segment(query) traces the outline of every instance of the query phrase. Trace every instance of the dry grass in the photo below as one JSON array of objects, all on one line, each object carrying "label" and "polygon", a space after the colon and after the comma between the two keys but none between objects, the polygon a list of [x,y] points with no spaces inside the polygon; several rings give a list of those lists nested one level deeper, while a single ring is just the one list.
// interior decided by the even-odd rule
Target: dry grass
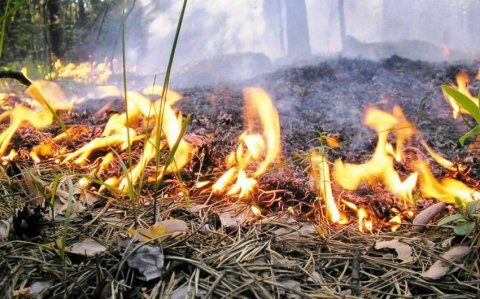
[{"label": "dry grass", "polygon": [[[445,249],[441,245],[444,240],[450,237],[451,231],[433,227],[425,233],[416,233],[406,227],[398,232],[374,235],[360,233],[354,224],[347,226],[332,226],[324,223],[314,226],[307,223],[297,223],[285,215],[251,219],[238,229],[222,228],[217,216],[233,205],[224,201],[216,201],[204,206],[207,197],[191,197],[192,209],[186,208],[183,199],[178,197],[166,198],[159,201],[158,219],[176,218],[187,221],[189,231],[156,244],[164,248],[165,262],[162,278],[147,283],[138,279],[138,274],[124,261],[135,245],[124,240],[127,230],[133,226],[134,218],[129,201],[113,198],[106,204],[99,204],[71,219],[67,245],[90,237],[107,246],[108,250],[92,258],[67,255],[64,269],[53,241],[60,237],[63,219],[57,219],[54,230],[50,221],[44,221],[41,236],[27,241],[14,237],[0,243],[0,271],[1,298],[9,298],[21,293],[34,282],[49,281],[51,285],[46,294],[50,298],[103,298],[112,296],[126,298],[184,298],[186,293],[191,298],[258,298],[404,298],[414,297],[478,298],[480,290],[479,250],[473,250],[466,261],[450,274],[438,281],[426,281],[420,276]],[[373,245],[378,240],[386,240],[398,238],[412,247],[415,259],[413,263],[401,263],[392,252],[374,250]],[[136,216],[141,225],[147,226],[153,222],[153,211],[149,204],[138,208]],[[232,206],[240,209],[242,204]]]}]

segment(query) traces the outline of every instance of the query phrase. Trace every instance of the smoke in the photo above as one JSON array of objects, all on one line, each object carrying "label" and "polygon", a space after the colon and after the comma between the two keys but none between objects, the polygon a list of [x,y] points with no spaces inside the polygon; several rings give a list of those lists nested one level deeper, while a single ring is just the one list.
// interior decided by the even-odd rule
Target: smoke
[{"label": "smoke", "polygon": [[[293,51],[287,47],[302,46],[289,43],[289,39],[306,36],[308,50],[303,53],[312,53],[303,57],[295,57],[296,60],[310,60],[315,57],[343,56],[376,59],[397,55],[412,59],[436,61],[448,61],[472,59],[480,46],[480,40],[473,38],[480,22],[475,12],[480,9],[480,2],[473,0],[454,1],[446,0],[376,0],[366,1],[344,0],[343,11],[345,18],[345,36],[341,37],[339,0],[200,0],[189,0],[175,57],[174,71],[201,61],[231,54],[252,53],[262,53],[275,64],[291,63],[293,58],[288,55]],[[144,45],[134,47],[128,51],[129,55],[143,71],[158,73],[165,70],[183,1],[175,0],[156,1],[152,0],[141,0],[141,8],[148,27]],[[306,12],[298,14],[295,8],[300,1],[305,2]],[[292,32],[292,15],[297,23],[306,23],[306,26],[294,26]],[[215,61],[211,59],[212,71],[216,69]],[[449,57],[445,57],[445,48],[449,49],[450,53]],[[232,67],[228,63],[217,67]]]},{"label": "smoke", "polygon": [[[175,66],[180,66],[221,54],[252,52],[270,54],[268,42],[268,35],[262,2],[255,0],[228,1],[222,0],[190,0],[187,5],[176,55]],[[154,9],[154,4],[149,0],[141,2],[147,10],[147,14],[155,16],[148,29],[148,41],[146,47],[147,54],[144,58],[145,65],[152,66],[157,69],[166,66],[183,1],[167,1],[158,9]]]}]

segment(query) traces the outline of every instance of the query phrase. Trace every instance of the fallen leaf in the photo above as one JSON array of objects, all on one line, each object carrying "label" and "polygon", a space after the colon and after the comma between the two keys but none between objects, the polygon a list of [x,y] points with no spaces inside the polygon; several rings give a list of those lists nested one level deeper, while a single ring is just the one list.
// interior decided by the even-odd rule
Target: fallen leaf
[{"label": "fallen leaf", "polygon": [[437,215],[445,209],[446,205],[444,202],[439,202],[421,211],[415,218],[412,223],[413,225],[414,230],[419,231],[423,230],[426,224],[427,224]]},{"label": "fallen leaf", "polygon": [[433,265],[426,271],[421,274],[422,277],[430,279],[435,280],[439,279],[448,273],[449,270],[453,263],[455,263],[470,253],[471,248],[467,246],[459,246],[452,248],[441,255],[441,260],[435,261]]},{"label": "fallen leaf", "polygon": [[87,257],[92,257],[96,255],[97,253],[104,252],[107,248],[96,241],[92,239],[86,239],[82,241],[74,244],[66,250],[67,252]]},{"label": "fallen leaf", "polygon": [[395,250],[397,254],[397,258],[401,260],[403,264],[404,263],[408,263],[413,262],[414,259],[412,255],[413,255],[413,249],[407,244],[400,241],[396,239],[392,239],[394,240],[376,242],[374,247],[378,250],[387,248],[389,249],[393,249]]},{"label": "fallen leaf", "polygon": [[221,224],[224,229],[231,230],[237,229],[239,227],[243,224],[246,223],[249,218],[245,210],[243,210],[239,213],[235,213],[235,214],[229,211],[222,212],[222,213],[218,215],[220,219]]},{"label": "fallen leaf", "polygon": [[196,288],[192,286],[183,286],[177,289],[176,289],[170,294],[169,299],[179,299],[192,298],[196,298],[201,299],[206,298],[207,293],[205,290],[199,289],[197,294],[196,292]]},{"label": "fallen leaf", "polygon": [[88,206],[91,206],[100,200],[100,198],[96,195],[86,190],[82,189],[80,193],[79,198],[80,201]]},{"label": "fallen leaf", "polygon": [[133,229],[130,229],[129,232],[134,238],[138,238],[141,242],[147,242],[153,239],[161,239],[165,236],[172,235],[174,236],[180,233],[182,233],[188,230],[188,226],[185,221],[177,219],[170,219],[164,221],[158,222],[149,228],[141,229],[137,230]]},{"label": "fallen leaf", "polygon": [[0,241],[6,240],[8,238],[10,230],[10,223],[7,221],[4,220],[0,221]]},{"label": "fallen leaf", "polygon": [[150,245],[143,245],[137,250],[127,258],[127,262],[130,267],[138,270],[141,275],[139,278],[145,281],[149,281],[161,277],[163,270],[164,265],[164,261],[163,248],[159,245],[154,246]]},{"label": "fallen leaf", "polygon": [[288,280],[284,280],[278,281],[278,284],[283,286],[279,288],[279,293],[282,298],[294,299],[301,298],[300,294],[302,293],[301,285],[300,282],[290,279],[286,279]]},{"label": "fallen leaf", "polygon": [[287,228],[283,227],[278,229],[274,231],[273,232],[283,240],[297,240],[303,237],[305,237],[312,236],[317,234],[317,230],[315,226],[311,224],[305,223],[302,224],[292,225]]},{"label": "fallen leaf", "polygon": [[29,288],[30,290],[30,296],[36,298],[43,298],[42,293],[52,286],[52,282],[48,281],[40,281],[32,283]]}]

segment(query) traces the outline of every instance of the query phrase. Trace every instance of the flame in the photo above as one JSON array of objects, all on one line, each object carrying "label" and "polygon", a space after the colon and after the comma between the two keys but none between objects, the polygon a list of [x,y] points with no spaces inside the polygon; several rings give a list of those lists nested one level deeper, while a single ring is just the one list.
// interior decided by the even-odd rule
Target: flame
[{"label": "flame", "polygon": [[445,60],[448,60],[451,54],[451,51],[447,45],[445,45],[444,44],[442,53]]},{"label": "flame", "polygon": [[261,217],[262,215],[262,211],[258,206],[254,205],[252,205],[251,208],[251,210],[256,217]]},{"label": "flame", "polygon": [[[280,126],[278,113],[273,104],[268,94],[263,89],[250,87],[244,89],[246,130],[242,133],[238,139],[239,143],[237,150],[231,153],[228,157],[226,162],[230,168],[213,184],[212,191],[217,194],[224,193],[230,196],[237,195],[241,198],[247,197],[253,192],[259,177],[266,172],[268,168],[280,153]],[[255,164],[256,168],[252,175],[248,173],[247,169]],[[260,126],[262,130],[258,132]]]},{"label": "flame", "polygon": [[10,118],[10,124],[7,129],[0,134],[0,156],[3,156],[6,152],[12,138],[17,130],[21,127],[26,125],[30,125],[37,129],[45,128],[53,123],[53,113],[58,110],[67,110],[71,108],[60,88],[55,83],[43,81],[36,81],[25,91],[32,96],[33,96],[36,101],[37,106],[35,110],[21,104],[17,104],[13,109],[3,112],[0,116],[0,122],[7,118]]},{"label": "flame", "polygon": [[[365,163],[360,165],[344,163],[339,159],[335,161],[334,168],[334,180],[345,189],[352,190],[358,189],[361,183],[372,183],[379,180],[385,184],[389,191],[395,194],[401,198],[406,202],[412,200],[412,192],[416,184],[418,173],[413,173],[402,181],[398,173],[394,168],[393,155],[396,159],[401,161],[403,144],[414,134],[415,130],[413,125],[407,121],[399,107],[395,107],[393,115],[374,108],[368,108],[366,113],[365,120],[366,125],[375,130],[378,135],[377,145],[374,153],[371,159]],[[397,139],[397,146],[395,150],[388,140],[388,135],[393,129]]]},{"label": "flame", "polygon": [[[470,92],[468,87],[469,83],[469,75],[465,72],[459,72],[456,77],[457,85],[452,84],[451,87],[455,89],[463,94],[468,98],[478,107],[480,106],[479,99],[473,96]],[[464,114],[469,115],[470,113],[466,110],[461,107],[455,100],[455,99],[450,96],[444,92],[444,96],[445,98],[452,108],[453,118],[456,119],[461,115],[459,114]]]},{"label": "flame", "polygon": [[357,220],[359,230],[364,233],[371,232],[373,231],[374,219],[371,214],[367,211],[367,209],[363,207],[359,208],[353,203],[344,200],[345,205],[349,208],[357,213],[357,217],[358,221]]},{"label": "flame", "polygon": [[439,181],[434,177],[427,163],[420,161],[416,161],[415,166],[419,174],[419,179],[422,195],[428,198],[433,198],[451,204],[455,204],[457,198],[463,201],[467,201],[480,200],[480,192],[473,189],[467,186],[463,183],[457,180],[450,178],[445,178]]},{"label": "flame", "polygon": [[314,185],[316,190],[320,194],[324,201],[326,206],[327,214],[328,219],[333,223],[337,223],[344,224],[348,222],[346,215],[340,212],[333,196],[330,177],[330,171],[327,158],[323,155],[320,155],[316,153],[312,153],[311,158],[311,168]]},{"label": "flame", "polygon": [[101,84],[107,81],[113,74],[113,70],[117,63],[115,59],[111,61],[106,57],[103,62],[86,62],[78,64],[71,63],[64,65],[61,60],[56,60],[53,66],[55,70],[46,76],[45,75],[45,79],[49,79],[60,78],[65,79],[69,78],[74,80],[75,82],[84,83],[94,83]]},{"label": "flame", "polygon": [[391,226],[390,228],[392,232],[393,232],[397,231],[400,227],[402,222],[402,216],[400,215],[396,215],[388,221]]},{"label": "flame", "polygon": [[427,151],[430,155],[439,165],[448,170],[452,171],[456,171],[460,170],[461,171],[465,171],[466,169],[467,168],[460,164],[456,165],[452,162],[442,156],[431,149],[428,145],[424,140],[419,141],[421,144]]}]

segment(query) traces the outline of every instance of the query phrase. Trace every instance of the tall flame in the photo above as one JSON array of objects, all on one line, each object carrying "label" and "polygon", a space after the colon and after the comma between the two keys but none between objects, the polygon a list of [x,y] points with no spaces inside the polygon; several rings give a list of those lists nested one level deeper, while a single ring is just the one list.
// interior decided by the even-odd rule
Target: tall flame
[{"label": "tall flame", "polygon": [[[394,155],[397,160],[401,160],[402,156],[401,150],[405,141],[409,139],[415,131],[414,126],[406,120],[399,107],[395,107],[393,115],[375,108],[368,108],[364,120],[366,125],[373,129],[377,132],[378,138],[376,149],[371,159],[363,164],[356,164],[344,163],[339,159],[335,161],[334,168],[334,180],[347,190],[355,190],[364,182],[371,183],[377,180],[382,181],[390,191],[406,201],[412,199],[412,191],[416,185],[417,177],[417,172],[412,174],[402,181],[398,173],[394,168]],[[393,129],[397,139],[397,146],[395,150],[388,140],[388,136]]]},{"label": "tall flame", "polygon": [[[273,104],[268,94],[261,88],[244,88],[245,111],[244,115],[246,124],[246,130],[242,133],[238,139],[239,143],[237,150],[231,153],[227,159],[227,164],[230,168],[218,179],[212,187],[212,191],[217,194],[226,192],[229,195],[237,195],[241,198],[244,198],[251,194],[257,183],[257,179],[266,172],[268,168],[280,153],[280,125],[278,113]],[[253,174],[249,174],[246,170],[255,164],[256,168]]]},{"label": "tall flame", "polygon": [[339,223],[343,224],[348,222],[346,215],[341,212],[338,208],[333,196],[330,177],[330,171],[327,158],[323,155],[319,155],[318,153],[312,153],[311,158],[311,170],[315,189],[321,196],[325,203],[327,214],[328,219],[333,223]]}]

